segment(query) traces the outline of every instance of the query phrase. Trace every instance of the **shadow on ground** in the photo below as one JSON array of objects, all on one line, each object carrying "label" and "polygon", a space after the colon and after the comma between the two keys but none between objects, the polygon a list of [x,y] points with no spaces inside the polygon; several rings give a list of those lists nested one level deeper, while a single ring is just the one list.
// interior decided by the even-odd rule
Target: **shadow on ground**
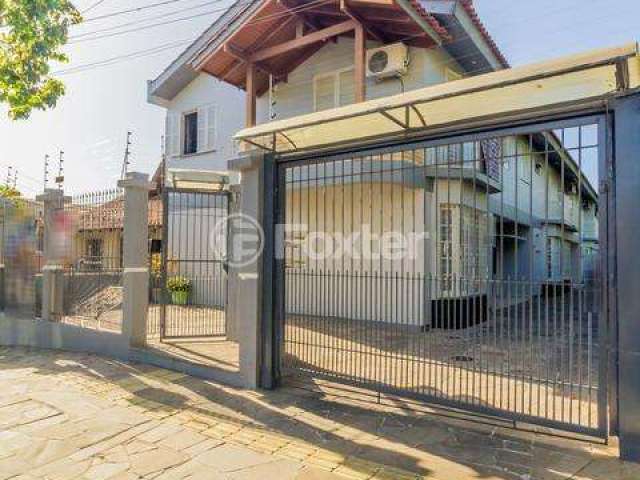
[{"label": "shadow on ground", "polygon": [[124,398],[134,406],[151,402],[155,411],[164,412],[167,417],[188,411],[205,423],[225,423],[234,426],[227,440],[234,443],[234,434],[246,428],[286,437],[297,443],[344,457],[352,470],[360,471],[365,479],[372,463],[387,465],[421,475],[460,480],[467,478],[504,479],[569,479],[592,464],[595,457],[615,462],[613,449],[582,442],[512,430],[479,421],[475,423],[402,408],[407,406],[399,399],[395,405],[383,406],[371,401],[335,401],[325,394],[321,385],[315,385],[314,391],[291,388],[257,392],[235,389],[188,376],[153,376],[153,382],[148,381],[148,375],[159,372],[157,368],[145,365],[131,364],[91,355],[15,348],[0,350],[0,372],[15,369],[30,369],[41,375],[83,374],[92,379],[116,384],[128,393]]}]

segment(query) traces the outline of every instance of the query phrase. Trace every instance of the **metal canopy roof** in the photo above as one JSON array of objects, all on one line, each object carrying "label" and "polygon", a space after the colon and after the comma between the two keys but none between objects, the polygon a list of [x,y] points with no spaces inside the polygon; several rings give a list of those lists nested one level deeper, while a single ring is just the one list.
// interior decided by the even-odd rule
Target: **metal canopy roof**
[{"label": "metal canopy roof", "polygon": [[640,59],[636,42],[619,47],[595,51],[550,61],[491,73],[425,88],[398,95],[268,123],[240,131],[233,138],[251,146],[282,153],[322,149],[343,144],[361,144],[369,140],[430,131],[460,122],[484,119],[547,107],[603,99],[615,94],[640,87]]}]

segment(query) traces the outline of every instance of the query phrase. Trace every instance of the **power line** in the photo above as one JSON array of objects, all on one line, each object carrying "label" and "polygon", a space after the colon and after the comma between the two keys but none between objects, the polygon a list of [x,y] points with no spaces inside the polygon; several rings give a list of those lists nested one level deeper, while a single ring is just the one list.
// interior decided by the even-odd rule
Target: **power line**
[{"label": "power line", "polygon": [[74,44],[118,36],[130,33],[134,33],[161,26],[173,24],[178,22],[190,20],[201,17],[212,15],[227,10],[226,8],[222,8],[214,10],[179,18],[156,23],[118,32],[109,33],[96,36],[89,36],[94,33],[86,33],[84,37],[76,36],[70,38],[76,41],[69,41],[68,44]]},{"label": "power line", "polygon": [[107,0],[97,0],[97,1],[85,9],[80,12],[83,15],[88,12],[94,9],[106,1]]},{"label": "power line", "polygon": [[226,0],[209,0],[209,1],[192,6],[157,15],[136,20],[105,28],[70,36],[70,40],[83,37],[94,34],[107,32],[134,25],[172,16],[178,14],[208,6],[212,4],[219,3]]},{"label": "power line", "polygon": [[[201,13],[157,23],[118,32],[108,33],[103,35],[91,36],[102,31],[110,31],[117,30],[128,25],[132,25],[148,21],[151,19],[142,20],[129,23],[92,32],[88,32],[70,37],[68,44],[75,44],[88,41],[110,38],[130,33],[135,33],[157,27],[197,18],[227,11],[229,7],[224,7]],[[248,23],[248,25],[253,25],[280,18],[289,17],[293,14],[308,10],[333,0],[315,0],[305,4],[294,7],[287,11],[270,14]],[[205,3],[191,9],[200,8],[207,5]],[[209,3],[217,3],[224,0],[213,0]],[[249,4],[252,0],[247,0],[242,4]],[[180,12],[174,12],[165,16],[171,16]],[[159,18],[164,18],[160,15]]]},{"label": "power line", "polygon": [[176,42],[172,42],[164,44],[148,49],[141,50],[127,54],[119,55],[100,61],[76,66],[52,72],[52,75],[59,76],[82,72],[103,66],[107,66],[128,60],[145,57],[154,54],[191,43],[195,39],[189,39]]},{"label": "power line", "polygon": [[183,1],[190,1],[188,0],[164,0],[166,1],[159,2],[152,4],[134,8],[113,12],[111,13],[85,19],[81,24],[89,23],[95,21],[110,18],[127,14],[131,13],[135,13],[146,10],[167,5],[172,4]]}]

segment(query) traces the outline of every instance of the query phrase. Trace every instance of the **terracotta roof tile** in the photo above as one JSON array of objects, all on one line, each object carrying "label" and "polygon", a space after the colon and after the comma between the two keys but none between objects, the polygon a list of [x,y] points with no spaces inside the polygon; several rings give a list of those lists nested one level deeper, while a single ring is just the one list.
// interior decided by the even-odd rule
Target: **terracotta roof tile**
[{"label": "terracotta roof tile", "polygon": [[438,34],[444,41],[451,41],[454,39],[452,37],[445,27],[440,24],[435,17],[428,13],[420,3],[419,0],[410,0],[410,2],[413,7],[429,24]]},{"label": "terracotta roof tile", "polygon": [[496,43],[481,20],[475,7],[472,0],[461,0],[461,4],[472,20],[474,24],[482,34],[492,50],[504,67],[509,69],[510,65],[509,62],[500,50]]}]

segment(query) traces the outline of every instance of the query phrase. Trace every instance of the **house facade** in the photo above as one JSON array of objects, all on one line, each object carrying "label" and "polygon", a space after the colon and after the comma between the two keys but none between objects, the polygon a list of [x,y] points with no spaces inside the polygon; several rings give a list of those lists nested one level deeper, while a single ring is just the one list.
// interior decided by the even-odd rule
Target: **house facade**
[{"label": "house facade", "polygon": [[[607,334],[611,319],[608,278],[611,266],[609,221],[610,132],[628,112],[622,105],[638,85],[638,48],[636,43],[511,69],[469,0],[344,0],[333,2],[306,2],[299,0],[257,0],[235,4],[148,88],[150,97],[171,101],[188,83],[181,80],[185,71],[199,72],[244,92],[244,127],[234,134],[239,150],[228,166],[240,173],[240,211],[255,218],[265,230],[265,252],[255,263],[231,268],[229,316],[235,320],[251,360],[241,370],[252,386],[274,387],[291,377],[343,381],[383,393],[407,395],[466,410],[602,437],[608,436]],[[418,238],[409,249],[407,238]]]},{"label": "house facade", "polygon": [[171,186],[176,178],[185,178],[187,183],[194,184],[227,183],[232,180],[237,184],[238,178],[227,168],[227,162],[238,155],[233,136],[244,124],[244,111],[241,106],[244,102],[244,95],[241,90],[209,75],[197,71],[189,65],[188,59],[204,44],[208,34],[219,29],[232,14],[232,10],[224,14],[192,45],[186,50],[154,80],[148,82],[148,101],[166,110],[164,138],[165,168],[165,181]]},{"label": "house facade", "polygon": [[[492,286],[479,278],[529,279],[539,292],[545,284],[581,281],[584,271],[593,271],[598,249],[597,196],[592,184],[596,178],[585,175],[583,169],[597,170],[597,157],[566,147],[555,131],[533,135],[514,135],[481,141],[446,144],[413,152],[409,160],[404,151],[379,157],[346,185],[304,169],[292,170],[296,187],[287,190],[287,216],[299,226],[285,238],[287,265],[300,279],[311,271],[345,273],[344,258],[333,260],[309,258],[309,240],[316,229],[351,236],[367,222],[369,230],[380,235],[391,229],[405,233],[426,232],[428,238],[414,248],[415,256],[408,262],[374,259],[349,262],[351,274],[374,272],[378,275],[409,274],[435,278],[430,296],[434,299],[457,299],[486,302]],[[149,98],[167,106],[167,150],[171,165],[224,171],[223,161],[242,154],[230,146],[240,119],[241,103],[245,103],[244,122],[249,127],[345,107],[360,102],[382,99],[502,69],[509,65],[481,22],[471,2],[340,2],[331,6],[307,6],[297,3],[256,1],[233,6],[221,19],[149,86]],[[394,69],[379,75],[375,72],[375,55],[383,53]],[[207,144],[209,135],[215,135],[219,151],[185,154]],[[307,45],[304,41],[323,29],[337,29],[337,34]],[[178,68],[196,70],[190,83],[178,84]],[[444,27],[455,40],[433,41],[439,27]],[[224,118],[225,130],[210,131],[211,117]],[[411,324],[425,325],[427,312],[410,319]],[[221,107],[206,107],[217,101],[231,104],[226,115]],[[427,295],[427,281],[423,281],[416,298]],[[333,311],[334,316],[346,316],[348,307]],[[397,300],[381,309],[395,312]],[[356,289],[365,288],[363,279],[354,280]],[[285,38],[290,49],[276,46]],[[243,143],[241,149],[254,149],[255,145]],[[198,133],[192,146],[190,130]],[[585,138],[598,132],[584,130]],[[276,137],[274,143],[288,141]]]}]

